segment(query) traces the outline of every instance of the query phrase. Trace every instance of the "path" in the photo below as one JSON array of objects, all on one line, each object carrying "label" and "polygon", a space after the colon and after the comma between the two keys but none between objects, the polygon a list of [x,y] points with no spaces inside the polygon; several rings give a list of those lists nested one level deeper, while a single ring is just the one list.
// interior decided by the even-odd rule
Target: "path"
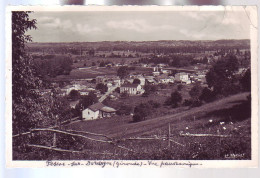
[{"label": "path", "polygon": [[113,91],[118,87],[116,86],[115,86],[111,88],[99,99],[99,102],[103,102]]}]

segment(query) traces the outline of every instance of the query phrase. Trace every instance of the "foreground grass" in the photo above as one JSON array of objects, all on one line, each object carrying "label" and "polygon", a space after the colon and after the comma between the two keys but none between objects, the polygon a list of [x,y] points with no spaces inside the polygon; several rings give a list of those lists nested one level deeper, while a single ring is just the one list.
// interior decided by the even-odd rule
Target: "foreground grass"
[{"label": "foreground grass", "polygon": [[[62,159],[146,159],[151,159],[187,160],[189,159],[202,160],[239,159],[251,159],[251,107],[246,98],[249,93],[244,93],[235,95],[195,108],[185,108],[185,111],[179,112],[156,118],[152,118],[142,122],[136,123],[131,122],[132,117],[120,118],[104,119],[92,121],[81,121],[70,125],[65,129],[79,130],[105,134],[107,136],[114,138],[117,144],[128,148],[135,151],[134,152],[123,150],[111,144],[105,143],[99,143],[66,136],[58,135],[58,146],[67,149],[84,151],[84,154],[59,153],[52,151],[46,151],[35,149],[27,149],[26,153],[31,153],[24,158],[21,158],[19,154],[14,155],[16,159]],[[169,124],[172,138],[176,143],[172,142],[169,146],[168,140],[124,140],[124,138],[135,137],[160,137],[168,134]],[[180,133],[201,134],[213,134],[232,135],[232,138],[204,137],[188,137],[180,136]],[[231,154],[241,155],[237,157],[230,157]]]}]

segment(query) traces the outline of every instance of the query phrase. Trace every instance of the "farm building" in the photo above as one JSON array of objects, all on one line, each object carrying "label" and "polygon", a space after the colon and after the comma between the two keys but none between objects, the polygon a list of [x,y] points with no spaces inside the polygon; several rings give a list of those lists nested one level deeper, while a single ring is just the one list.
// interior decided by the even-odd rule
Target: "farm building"
[{"label": "farm building", "polygon": [[133,95],[142,94],[144,92],[142,88],[141,89],[141,85],[137,84],[123,84],[120,88],[120,93],[128,93],[129,95]]},{"label": "farm building", "polygon": [[82,113],[82,118],[86,120],[92,120],[100,118],[107,118],[112,116],[115,115],[116,110],[115,109],[104,105],[105,104],[100,103],[96,103],[83,110]]}]

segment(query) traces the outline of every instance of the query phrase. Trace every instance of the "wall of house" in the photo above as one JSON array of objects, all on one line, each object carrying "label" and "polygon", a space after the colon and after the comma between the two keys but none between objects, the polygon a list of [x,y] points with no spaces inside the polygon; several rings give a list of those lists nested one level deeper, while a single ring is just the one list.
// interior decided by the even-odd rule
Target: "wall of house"
[{"label": "wall of house", "polygon": [[84,118],[86,120],[93,120],[98,118],[99,116],[99,111],[97,111],[95,112],[87,108],[88,109],[83,110],[82,114],[82,118]]}]

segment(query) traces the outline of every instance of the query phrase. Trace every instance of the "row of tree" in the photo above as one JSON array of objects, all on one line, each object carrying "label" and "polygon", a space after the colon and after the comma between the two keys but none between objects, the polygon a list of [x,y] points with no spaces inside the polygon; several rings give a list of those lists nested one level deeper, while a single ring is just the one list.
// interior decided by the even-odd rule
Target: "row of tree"
[{"label": "row of tree", "polygon": [[51,57],[49,57],[49,56],[45,58],[45,56],[41,56],[41,58],[35,58],[33,61],[34,66],[35,70],[37,73],[36,75],[43,78],[51,77],[51,78],[55,77],[59,75],[69,75],[72,69],[72,65],[73,63],[72,59],[68,56],[61,56],[51,55]]}]

